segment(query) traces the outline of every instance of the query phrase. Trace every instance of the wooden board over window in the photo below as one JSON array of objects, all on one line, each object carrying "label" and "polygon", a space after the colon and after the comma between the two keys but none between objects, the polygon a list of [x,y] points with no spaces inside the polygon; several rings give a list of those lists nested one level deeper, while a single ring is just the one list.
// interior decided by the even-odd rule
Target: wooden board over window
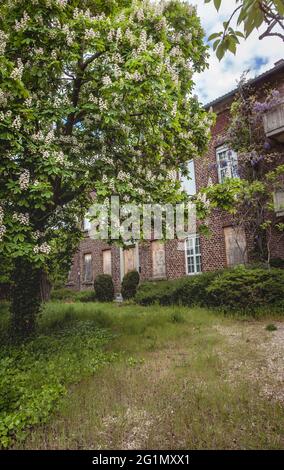
[{"label": "wooden board over window", "polygon": [[279,190],[274,193],[274,203],[275,211],[277,216],[283,216],[284,214],[284,190]]},{"label": "wooden board over window", "polygon": [[166,273],[165,252],[165,244],[159,241],[153,241],[151,244],[152,254],[153,276],[155,278],[161,278],[166,277]]},{"label": "wooden board over window", "polygon": [[227,263],[228,266],[231,267],[236,265],[243,264],[247,262],[247,249],[246,238],[244,230],[240,227],[226,227],[224,230],[226,251]]},{"label": "wooden board over window", "polygon": [[83,278],[84,282],[88,283],[93,281],[93,269],[92,254],[85,254],[83,260]]},{"label": "wooden board over window", "polygon": [[109,249],[103,251],[103,273],[105,274],[112,275],[112,271],[111,254],[111,249]]},{"label": "wooden board over window", "polygon": [[124,259],[124,275],[131,271],[135,270],[137,269],[136,264],[136,260],[135,247],[131,247],[131,248],[124,249],[123,253]]}]

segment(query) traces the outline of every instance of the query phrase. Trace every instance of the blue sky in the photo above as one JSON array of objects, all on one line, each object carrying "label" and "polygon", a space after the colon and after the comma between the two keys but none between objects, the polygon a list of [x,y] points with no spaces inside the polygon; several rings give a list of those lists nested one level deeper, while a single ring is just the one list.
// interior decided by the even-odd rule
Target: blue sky
[{"label": "blue sky", "polygon": [[[209,64],[209,69],[202,73],[195,76],[196,91],[200,99],[204,104],[222,95],[235,88],[238,81],[243,71],[250,70],[249,77],[253,77],[260,74],[274,66],[274,63],[284,57],[284,49],[283,44],[279,38],[267,38],[260,41],[258,38],[258,33],[254,32],[246,41],[242,41],[235,56],[228,52],[220,63],[211,49]],[[190,3],[197,6],[197,10],[207,37],[212,33],[222,29],[222,22],[229,17],[233,10],[235,4],[235,0],[223,0],[223,5],[218,14],[213,4],[205,4],[203,0],[191,0]]]}]

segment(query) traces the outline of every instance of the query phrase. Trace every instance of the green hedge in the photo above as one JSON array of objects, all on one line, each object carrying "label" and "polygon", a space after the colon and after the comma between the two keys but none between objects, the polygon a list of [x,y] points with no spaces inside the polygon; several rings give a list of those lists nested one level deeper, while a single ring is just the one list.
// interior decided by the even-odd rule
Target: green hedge
[{"label": "green hedge", "polygon": [[237,268],[237,269],[224,272],[221,276],[217,276],[207,288],[207,299],[209,306],[217,307],[226,310],[254,311],[260,308],[268,306],[277,307],[284,307],[284,272],[280,269],[253,269]]},{"label": "green hedge", "polygon": [[171,305],[178,304],[191,307],[194,306],[200,306],[219,309],[225,311],[244,311],[253,312],[260,308],[268,306],[276,307],[284,311],[284,271],[280,269],[265,269],[253,268],[249,269],[241,266],[233,269],[197,275],[170,281],[150,282],[143,283],[139,288],[135,298],[136,302],[142,305],[150,305],[156,303],[163,305]]},{"label": "green hedge", "polygon": [[51,294],[50,299],[54,301],[72,301],[76,300],[77,295],[78,297],[79,292],[76,291],[71,289],[65,288],[59,288],[61,289],[56,289],[52,290]]},{"label": "green hedge", "polygon": [[93,290],[87,290],[78,292],[76,297],[76,301],[83,302],[95,302],[97,301],[96,292]]},{"label": "green hedge", "polygon": [[106,274],[102,274],[97,276],[94,282],[94,288],[96,295],[97,300],[101,302],[109,302],[113,301],[114,297],[114,286],[113,281],[111,276]]},{"label": "green hedge", "polygon": [[121,289],[121,293],[124,300],[126,300],[134,298],[136,294],[140,279],[139,273],[136,271],[129,271],[123,278]]}]

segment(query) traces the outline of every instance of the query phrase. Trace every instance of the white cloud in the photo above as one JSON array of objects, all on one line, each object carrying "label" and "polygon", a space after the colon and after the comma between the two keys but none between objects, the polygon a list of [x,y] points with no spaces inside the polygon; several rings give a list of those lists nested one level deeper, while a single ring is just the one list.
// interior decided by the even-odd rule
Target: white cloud
[{"label": "white cloud", "polygon": [[[275,62],[283,58],[283,44],[279,38],[266,38],[260,41],[257,32],[253,32],[247,40],[242,40],[238,48],[235,57],[232,53],[227,53],[220,63],[212,49],[210,50],[209,69],[202,73],[195,75],[196,91],[201,101],[204,103],[208,102],[222,95],[235,88],[238,81],[243,71],[250,70],[249,76],[253,77],[273,67]],[[223,0],[223,5],[218,13],[213,4],[205,4],[203,0],[194,0],[191,2],[197,6],[197,10],[207,37],[214,32],[222,31],[222,22],[229,17],[233,10],[235,4],[235,0]]]}]

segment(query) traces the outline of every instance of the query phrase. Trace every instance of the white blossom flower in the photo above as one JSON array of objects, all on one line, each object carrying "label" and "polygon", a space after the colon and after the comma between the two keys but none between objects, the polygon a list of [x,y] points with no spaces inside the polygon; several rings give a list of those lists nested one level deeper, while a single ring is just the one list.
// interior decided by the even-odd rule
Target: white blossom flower
[{"label": "white blossom flower", "polygon": [[137,19],[140,22],[144,20],[145,19],[144,12],[142,8],[141,8],[139,9],[138,9],[136,13]]},{"label": "white blossom flower", "polygon": [[70,31],[69,26],[66,24],[65,23],[62,29],[63,32],[66,36],[66,41],[68,46],[70,46],[72,45],[75,38],[75,33],[72,31]]},{"label": "white blossom flower", "polygon": [[28,188],[30,180],[30,174],[29,170],[25,169],[21,174],[19,178],[19,183],[21,190],[26,190]]},{"label": "white blossom flower", "polygon": [[55,153],[55,159],[58,164],[63,164],[65,161],[65,157],[63,152],[61,151],[57,152],[59,153]]},{"label": "white blossom flower", "polygon": [[158,22],[158,23],[155,24],[155,29],[158,31],[160,31],[164,29],[167,29],[168,25],[167,26],[167,21],[165,17],[161,18]]},{"label": "white blossom flower", "polygon": [[6,227],[2,224],[0,222],[0,241],[4,240],[3,239],[3,237],[6,231]]},{"label": "white blossom flower", "polygon": [[6,34],[1,30],[0,31],[0,55],[4,55],[6,47],[7,39],[8,39],[8,35]]},{"label": "white blossom flower", "polygon": [[13,220],[17,221],[21,224],[27,226],[29,225],[29,215],[28,213],[22,214],[24,213],[14,213],[13,216]]},{"label": "white blossom flower", "polygon": [[51,251],[51,247],[45,242],[40,245],[36,245],[33,250],[35,254],[41,253],[45,254],[49,254]]},{"label": "white blossom flower", "polygon": [[14,28],[16,31],[20,31],[26,29],[28,22],[30,19],[30,18],[26,11],[24,11],[23,15],[20,21],[16,20],[15,23]]},{"label": "white blossom flower", "polygon": [[21,80],[23,74],[24,68],[24,66],[21,60],[22,59],[17,59],[17,67],[15,67],[11,74],[11,78],[15,80]]},{"label": "white blossom flower", "polygon": [[99,98],[99,108],[101,112],[108,109],[108,106],[106,102],[101,98]]},{"label": "white blossom flower", "polygon": [[153,49],[153,52],[158,55],[161,56],[165,55],[164,54],[164,44],[161,42],[157,43],[156,43]]},{"label": "white blossom flower", "polygon": [[8,100],[7,93],[6,93],[2,90],[0,90],[0,105],[4,107],[7,105]]},{"label": "white blossom flower", "polygon": [[122,37],[122,32],[120,26],[116,31],[116,42],[120,42],[119,41]]},{"label": "white blossom flower", "polygon": [[108,86],[112,84],[112,81],[110,77],[108,76],[104,76],[102,79],[103,84],[104,86]]},{"label": "white blossom flower", "polygon": [[142,30],[140,34],[140,39],[139,37],[140,42],[139,46],[137,50],[137,52],[138,54],[147,50],[147,34],[146,30]]},{"label": "white blossom flower", "polygon": [[34,50],[34,54],[38,56],[42,56],[44,54],[44,50],[41,46],[40,48],[35,48]]},{"label": "white blossom flower", "polygon": [[20,116],[17,116],[14,120],[11,125],[12,127],[18,130],[21,128],[21,120]]},{"label": "white blossom flower", "polygon": [[25,99],[24,104],[25,106],[29,108],[30,107],[32,106],[32,97],[29,97]]},{"label": "white blossom flower", "polygon": [[87,29],[85,33],[85,39],[88,40],[98,38],[100,37],[100,35],[99,31],[95,31],[92,29]]}]

